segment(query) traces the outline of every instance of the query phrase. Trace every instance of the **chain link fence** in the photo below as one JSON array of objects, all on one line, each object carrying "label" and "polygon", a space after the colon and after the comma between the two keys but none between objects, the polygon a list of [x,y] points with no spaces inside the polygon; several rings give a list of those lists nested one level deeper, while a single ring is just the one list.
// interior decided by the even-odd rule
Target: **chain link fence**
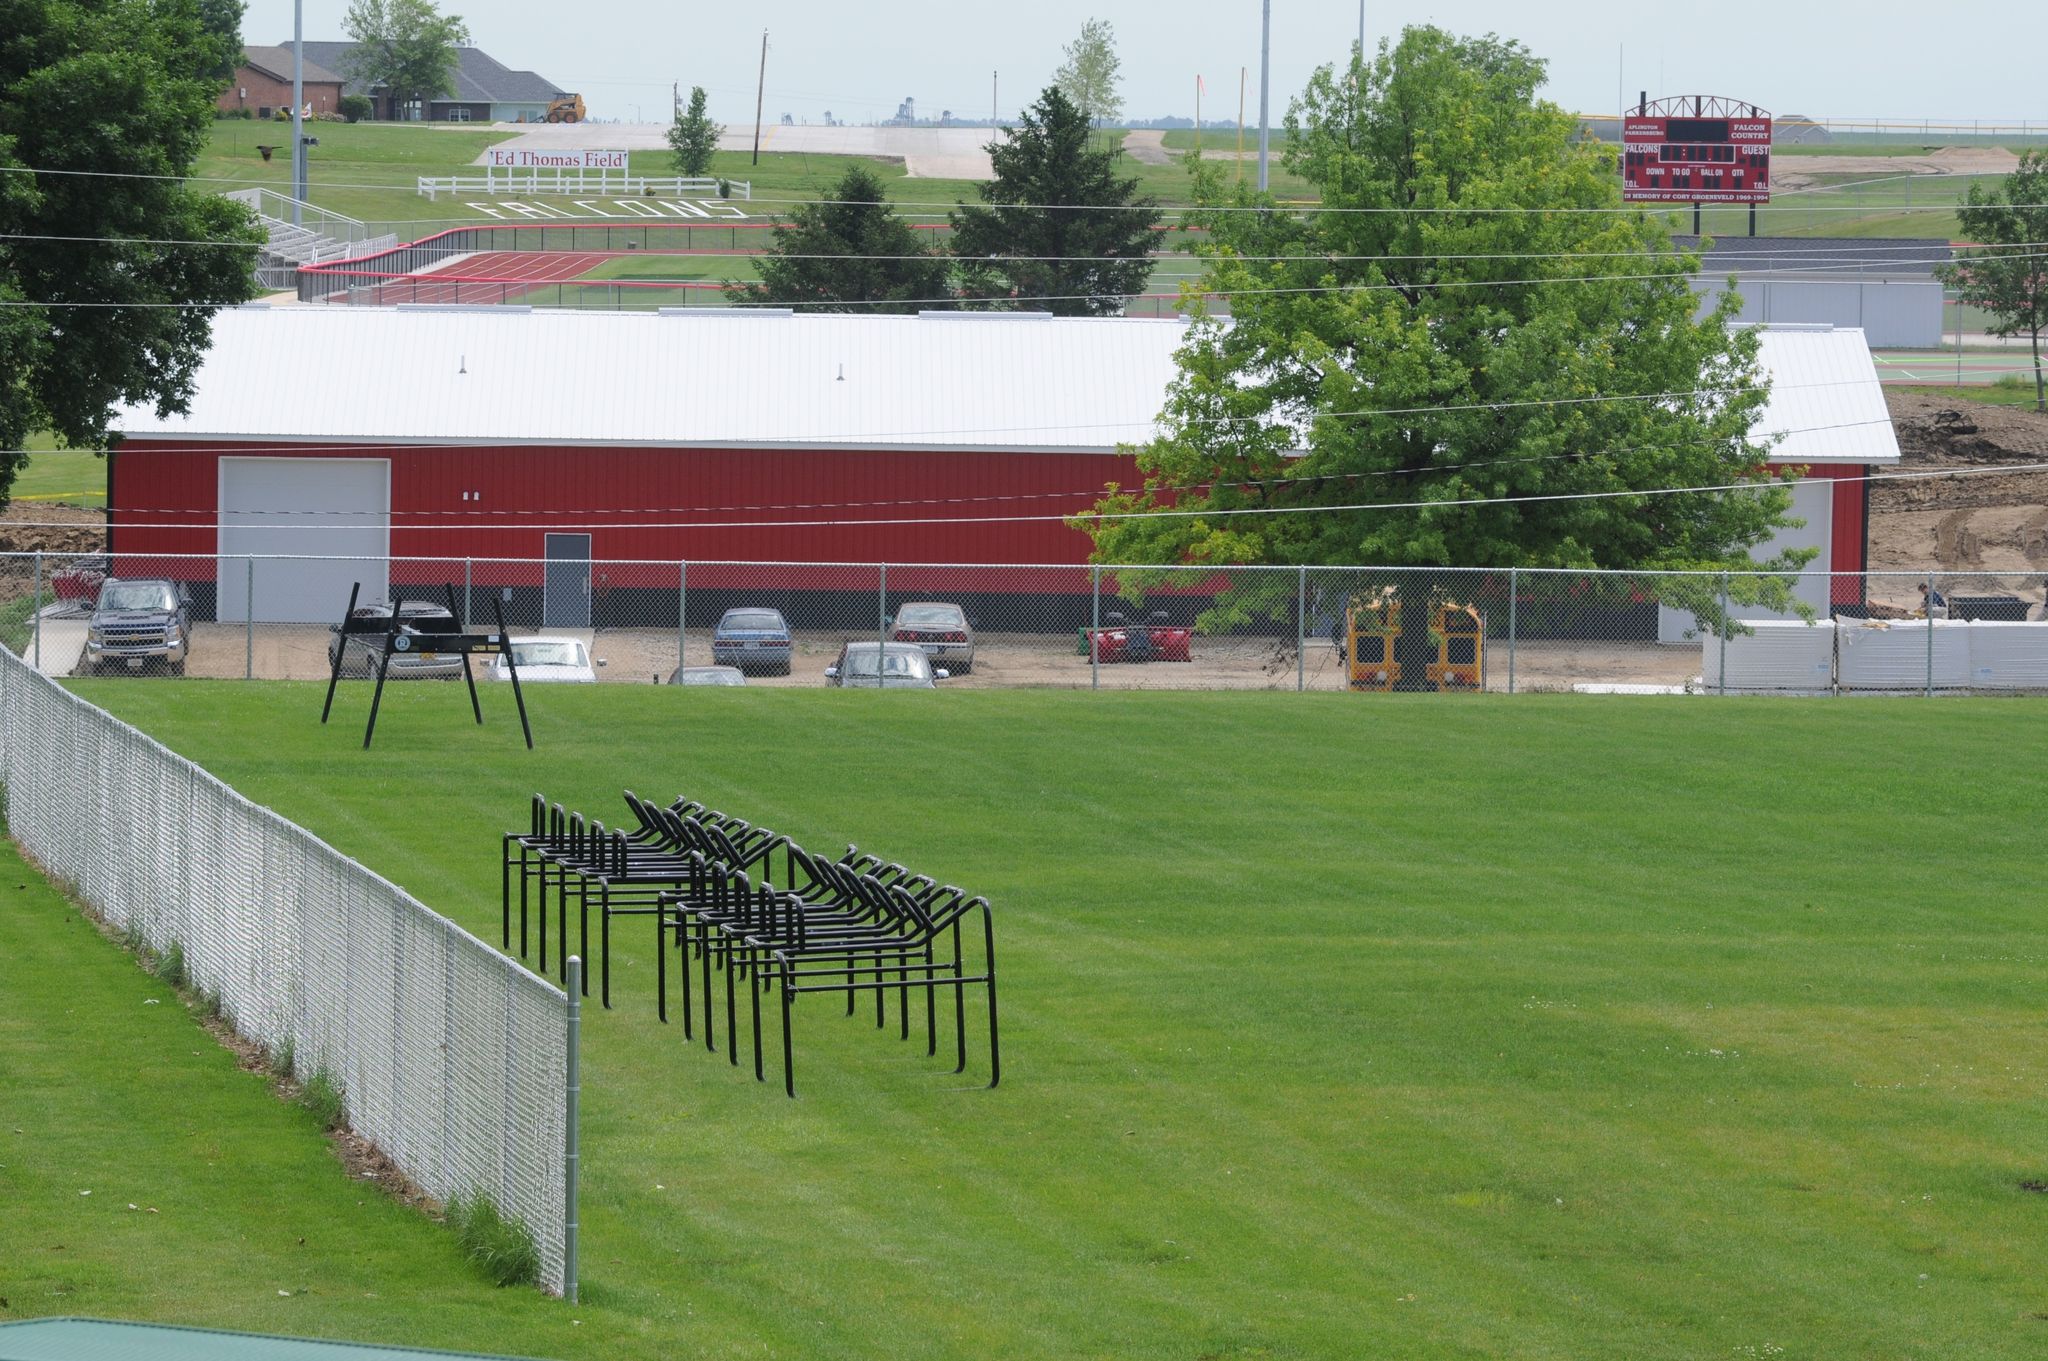
[{"label": "chain link fence", "polygon": [[573,1132],[566,1114],[566,995],[366,868],[52,681],[11,652],[0,651],[0,770],[9,829],[26,851],[111,925],[159,953],[180,950],[190,985],[220,999],[222,1014],[241,1035],[290,1058],[298,1076],[325,1073],[340,1091],[349,1124],[437,1200],[485,1193],[533,1233],[544,1288],[573,1289],[565,1158]]},{"label": "chain link fence", "polygon": [[[1471,569],[899,564],[406,557],[383,559],[118,555],[115,559],[0,555],[0,636],[49,675],[166,671],[213,678],[327,679],[336,623],[356,583],[366,606],[399,598],[439,602],[466,625],[579,642],[598,682],[667,684],[681,668],[737,665],[751,686],[821,686],[847,643],[907,644],[926,652],[949,688],[1529,691],[1764,693],[1946,692],[2048,689],[2047,578],[2038,572],[1676,573]],[[182,652],[170,646],[161,620],[91,619],[94,594],[107,574],[172,583],[185,596]],[[733,610],[776,612],[786,636],[720,625]],[[460,677],[459,658],[415,664],[405,676]],[[142,630],[145,656],[121,655],[127,626]],[[343,678],[363,679],[369,669],[350,657]],[[476,658],[480,681],[499,674]]]}]

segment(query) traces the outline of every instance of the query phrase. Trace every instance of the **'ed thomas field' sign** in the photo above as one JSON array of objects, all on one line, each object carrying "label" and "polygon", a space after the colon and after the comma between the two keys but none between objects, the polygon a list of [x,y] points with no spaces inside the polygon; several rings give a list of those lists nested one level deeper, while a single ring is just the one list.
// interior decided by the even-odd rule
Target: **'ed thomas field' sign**
[{"label": "'ed thomas field' sign", "polygon": [[547,150],[495,148],[487,150],[486,167],[491,169],[556,170],[585,172],[626,171],[628,167],[628,151],[621,149],[593,150],[587,149]]}]

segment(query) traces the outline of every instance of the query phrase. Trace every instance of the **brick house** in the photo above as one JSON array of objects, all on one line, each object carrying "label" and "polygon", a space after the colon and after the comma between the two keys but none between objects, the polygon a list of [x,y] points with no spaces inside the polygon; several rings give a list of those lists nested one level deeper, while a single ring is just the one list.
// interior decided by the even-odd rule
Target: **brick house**
[{"label": "brick house", "polygon": [[[246,107],[258,118],[270,118],[279,108],[289,113],[292,102],[293,78],[293,53],[286,47],[244,47],[244,61],[236,70],[229,86],[217,99],[216,108],[223,113],[237,113]],[[309,59],[303,69],[303,93],[310,113],[336,113],[345,78]]]}]

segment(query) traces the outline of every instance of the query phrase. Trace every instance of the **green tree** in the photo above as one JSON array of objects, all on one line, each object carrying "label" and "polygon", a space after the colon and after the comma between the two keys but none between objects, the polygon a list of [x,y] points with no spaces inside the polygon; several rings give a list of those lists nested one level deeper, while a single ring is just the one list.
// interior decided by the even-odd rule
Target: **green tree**
[{"label": "green tree", "polygon": [[1137,196],[1137,180],[1115,174],[1116,151],[1090,147],[1088,119],[1057,86],[1050,88],[988,147],[996,177],[978,187],[985,206],[960,205],[951,213],[953,251],[961,263],[964,296],[990,300],[1016,299],[1020,307],[1066,315],[1120,314],[1128,298],[1142,291],[1153,267],[1150,255],[1159,218],[1152,199]]},{"label": "green tree", "polygon": [[1120,60],[1115,50],[1114,28],[1109,21],[1091,18],[1085,22],[1077,40],[1063,48],[1064,59],[1055,72],[1054,83],[1081,111],[1085,119],[1099,125],[1116,123],[1123,114],[1123,102],[1120,91]]},{"label": "green tree", "polygon": [[2003,248],[1965,251],[1956,261],[1937,270],[1943,281],[1958,290],[1961,302],[1987,310],[1996,318],[1985,327],[1990,334],[2003,337],[2024,336],[2030,338],[2037,393],[2037,410],[2048,411],[2048,381],[2043,381],[2042,336],[2048,329],[2048,253],[2048,170],[2048,150],[2036,149],[2023,154],[2017,168],[1994,189],[1973,182],[1957,213],[1965,237],[1984,246]]},{"label": "green tree", "polygon": [[[1136,450],[1145,485],[1110,491],[1097,510],[1131,518],[1076,521],[1093,533],[1098,562],[1590,568],[1754,568],[1746,553],[1784,524],[1790,491],[1770,483],[1748,431],[1765,404],[1754,335],[1727,329],[1737,299],[1695,321],[1694,257],[1678,252],[1655,217],[1621,209],[1613,150],[1578,140],[1573,117],[1536,98],[1545,67],[1516,43],[1414,27],[1362,69],[1320,68],[1288,111],[1286,165],[1318,187],[1322,207],[1299,214],[1195,166],[1208,263],[1187,301],[1196,314],[1155,440]],[[1758,491],[1543,501],[1528,498],[1754,482]],[[1224,597],[1216,624],[1278,608],[1249,589]],[[1782,605],[1787,583],[1773,577],[1737,591]],[[1204,294],[1230,296],[1229,324],[1201,315]],[[1803,550],[1775,558],[1771,570],[1795,568],[1813,555]]]},{"label": "green tree", "polygon": [[687,109],[677,112],[667,135],[667,141],[674,154],[676,173],[684,177],[702,177],[709,168],[724,128],[710,119],[706,111],[707,95],[704,87],[693,87]]},{"label": "green tree", "polygon": [[431,100],[454,92],[459,45],[469,41],[469,31],[459,15],[442,15],[429,0],[351,0],[342,26],[355,45],[342,60],[347,75],[366,90],[381,91],[389,97],[391,116],[397,118],[405,107],[416,101],[424,108]]},{"label": "green tree", "polygon": [[210,52],[205,73],[216,78],[225,86],[242,62],[243,50],[241,27],[245,12],[245,0],[197,0],[199,21]]},{"label": "green tree", "polygon": [[0,203],[0,503],[12,485],[27,434],[45,429],[73,448],[105,448],[113,406],[150,403],[165,413],[182,410],[207,345],[212,311],[251,296],[257,232],[245,207],[185,184],[210,134],[220,44],[205,28],[198,0],[46,0],[0,8]]},{"label": "green tree", "polygon": [[746,304],[798,306],[806,311],[841,311],[867,314],[912,312],[948,307],[950,264],[944,256],[938,255],[889,207],[879,178],[867,167],[856,162],[830,191],[828,202],[801,204],[775,229],[766,252],[758,260],[759,284],[731,284],[726,292],[733,301]]}]

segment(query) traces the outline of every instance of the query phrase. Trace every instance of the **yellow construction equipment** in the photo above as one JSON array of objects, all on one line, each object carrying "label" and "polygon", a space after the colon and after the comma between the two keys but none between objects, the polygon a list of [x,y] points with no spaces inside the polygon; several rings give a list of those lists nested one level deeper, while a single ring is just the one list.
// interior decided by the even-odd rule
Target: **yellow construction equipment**
[{"label": "yellow construction equipment", "polygon": [[1347,683],[1352,690],[1393,690],[1400,677],[1400,667],[1394,658],[1395,642],[1401,632],[1401,602],[1397,591],[1390,585],[1372,596],[1353,596],[1346,613],[1347,637]]},{"label": "yellow construction equipment", "polygon": [[579,123],[587,119],[587,110],[580,93],[567,93],[557,92],[552,99],[545,114],[545,121],[549,123]]}]

